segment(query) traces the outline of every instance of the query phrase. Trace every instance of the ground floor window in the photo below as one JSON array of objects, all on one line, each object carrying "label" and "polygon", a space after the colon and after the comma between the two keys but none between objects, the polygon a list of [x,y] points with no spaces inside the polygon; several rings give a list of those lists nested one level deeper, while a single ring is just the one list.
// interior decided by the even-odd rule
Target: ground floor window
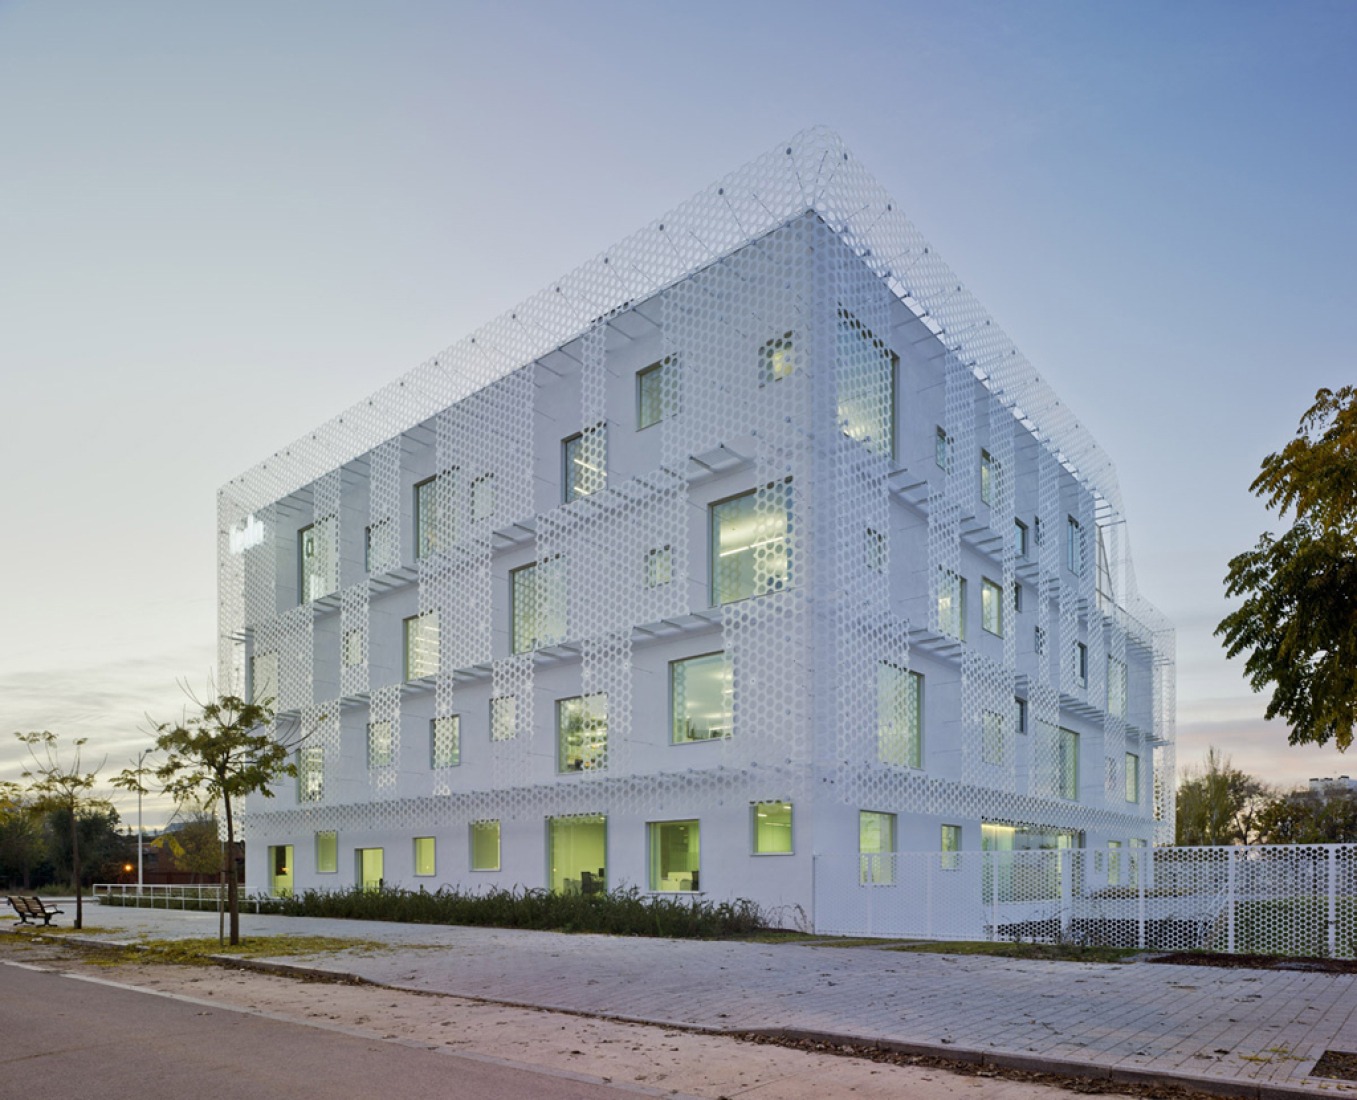
[{"label": "ground floor window", "polygon": [[792,854],[792,806],[790,802],[765,802],[753,804],[753,831],[754,835],[753,852],[757,854]]},{"label": "ground floor window", "polygon": [[691,892],[701,890],[699,875],[700,851],[700,824],[695,820],[655,823],[648,824],[650,854],[649,889],[659,892]]},{"label": "ground floor window", "polygon": [[470,826],[471,871],[499,871],[501,866],[501,835],[500,822],[496,820],[472,822]]},{"label": "ground floor window", "polygon": [[962,845],[962,826],[945,824],[941,828],[941,869],[946,870],[957,870],[960,866],[960,853]]},{"label": "ground floor window", "polygon": [[1108,872],[1108,882],[1110,886],[1118,886],[1122,884],[1121,863],[1121,853],[1122,843],[1118,841],[1109,841]]},{"label": "ground floor window", "polygon": [[414,841],[414,876],[432,876],[436,873],[435,842],[435,837],[416,837]]},{"label": "ground floor window", "polygon": [[896,815],[892,813],[860,811],[859,820],[860,884],[889,885],[895,882],[896,821]]},{"label": "ground floor window", "polygon": [[606,892],[607,819],[603,814],[548,818],[549,887],[556,894]]},{"label": "ground floor window", "polygon": [[993,902],[1023,902],[1059,899],[1061,888],[1061,862],[1058,857],[1026,853],[1044,853],[1082,847],[1082,836],[1074,831],[984,822],[981,827],[983,851],[993,854],[984,860],[983,897],[986,904]]},{"label": "ground floor window", "polygon": [[270,893],[274,896],[290,896],[294,889],[294,850],[292,845],[269,846],[268,855],[270,874]]},{"label": "ground floor window", "polygon": [[366,891],[378,891],[384,886],[384,848],[360,848],[355,850],[355,881],[359,888]]},{"label": "ground floor window", "polygon": [[338,848],[337,831],[318,831],[315,835],[315,847],[316,869],[318,873],[336,873],[338,869]]}]

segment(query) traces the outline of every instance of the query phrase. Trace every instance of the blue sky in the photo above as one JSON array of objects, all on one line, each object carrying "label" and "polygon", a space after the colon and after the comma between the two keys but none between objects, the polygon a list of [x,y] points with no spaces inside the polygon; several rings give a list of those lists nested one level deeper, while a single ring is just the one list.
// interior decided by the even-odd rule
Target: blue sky
[{"label": "blue sky", "polygon": [[[1317,388],[1352,381],[1355,366],[1342,321],[1357,298],[1357,124],[1357,7],[1349,3],[691,3],[493,4],[240,0],[233,4],[0,0],[0,373],[8,422],[0,438],[5,513],[0,572],[7,580],[0,635],[0,731],[43,727],[80,737],[120,768],[144,742],[145,716],[172,718],[183,702],[176,678],[202,687],[213,665],[215,491],[220,484],[792,133],[817,123],[835,127],[1110,453],[1119,468],[1141,590],[1178,625],[1180,762],[1196,761],[1215,743],[1248,770],[1283,785],[1357,768],[1334,750],[1292,749],[1210,635],[1227,608],[1220,583],[1228,561],[1271,522],[1247,489],[1261,457],[1286,441]],[[18,747],[0,742],[0,779],[17,772]]]}]

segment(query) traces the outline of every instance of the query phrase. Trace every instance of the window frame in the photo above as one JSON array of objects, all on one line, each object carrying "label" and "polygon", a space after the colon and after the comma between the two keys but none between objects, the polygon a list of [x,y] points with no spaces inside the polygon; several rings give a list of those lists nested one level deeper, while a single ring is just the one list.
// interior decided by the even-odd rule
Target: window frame
[{"label": "window frame", "polygon": [[979,490],[981,503],[988,507],[993,507],[993,503],[999,469],[999,465],[990,453],[984,449],[980,449],[979,476]]},{"label": "window frame", "polygon": [[[723,649],[674,659],[668,662],[669,674],[669,728],[671,745],[705,744],[727,740],[733,736],[733,663],[728,653]],[[677,690],[679,678],[679,667],[700,661],[708,661],[713,658],[719,658],[723,665],[722,681],[730,685],[731,692],[729,706],[725,701],[725,688],[721,689],[725,733],[716,736],[679,738],[677,733],[679,719]],[[689,721],[685,713],[684,720]]]},{"label": "window frame", "polygon": [[[605,490],[608,484],[607,467],[607,421],[601,421],[561,440],[561,503],[566,504],[592,496]],[[588,434],[595,434],[602,439],[602,465],[600,469],[594,469],[582,461],[577,461],[571,450],[576,447],[583,448]],[[592,488],[578,486],[572,475],[573,465],[580,465],[598,476],[598,484]]]},{"label": "window frame", "polygon": [[[603,691],[560,698],[555,701],[556,747],[556,769],[558,775],[573,775],[591,771],[607,769],[609,745],[608,712],[608,694]],[[585,723],[602,723],[601,752],[587,759],[583,754],[583,745],[591,741],[596,744],[599,740],[596,734],[599,725],[585,726],[581,732],[581,754],[577,761],[577,766],[567,766],[566,734],[564,723],[568,720],[565,711],[569,704],[579,704],[581,711],[581,721]],[[597,713],[585,713],[585,708],[601,706],[601,719]]]},{"label": "window frame", "polygon": [[795,330],[790,330],[779,336],[770,337],[761,347],[759,353],[759,388],[776,383],[793,376],[797,372]]},{"label": "window frame", "polygon": [[[699,894],[703,892],[700,884],[701,866],[701,822],[699,818],[647,821],[647,876],[648,892],[655,894]],[[677,872],[678,876],[689,875],[690,888],[686,890],[676,886],[672,889],[666,889],[661,882],[674,876],[662,874],[664,865],[660,857],[661,853],[662,830],[677,827],[690,828],[689,838],[696,839],[696,867],[683,869]]]},{"label": "window frame", "polygon": [[[636,431],[643,431],[673,417],[676,410],[668,407],[665,398],[667,391],[665,384],[667,372],[675,367],[675,357],[671,355],[662,358],[637,371],[635,391],[636,399]],[[657,387],[653,403],[654,419],[642,421],[647,414],[647,389],[649,383]]]},{"label": "window frame", "polygon": [[[714,608],[788,590],[792,585],[794,570],[791,540],[793,533],[793,506],[792,483],[790,476],[708,503],[708,552],[709,606]],[[762,493],[781,493],[784,500],[782,533],[761,539],[749,545],[722,551],[720,547],[720,510],[746,499],[754,500],[756,517],[758,495]],[[763,545],[769,545],[781,538],[783,545],[783,569],[780,576],[770,573],[760,578],[756,566],[751,568],[753,591],[721,600],[721,578],[719,566],[721,557],[737,553],[744,553]],[[756,529],[755,534],[763,533]]]},{"label": "window frame", "polygon": [[[769,856],[790,856],[795,854],[794,835],[794,805],[789,799],[751,803],[751,855],[760,857]],[[759,816],[768,816],[760,812],[766,807],[786,808],[786,848],[761,848],[760,843],[760,831]]]},{"label": "window frame", "polygon": [[[387,719],[370,721],[366,725],[366,757],[368,770],[395,766],[395,733],[392,720]],[[381,743],[378,732],[378,727],[385,727],[385,750],[378,749]]]},{"label": "window frame", "polygon": [[[431,835],[412,837],[412,877],[437,877],[436,837]],[[428,860],[428,870],[421,870],[425,856]],[[426,841],[428,848],[428,853],[420,851]]]},{"label": "window frame", "polygon": [[[473,872],[498,872],[502,870],[502,827],[500,819],[484,819],[470,822],[468,826],[469,860],[469,870]],[[485,866],[478,863],[477,831],[479,827],[483,830],[493,825],[494,853],[494,866]]]},{"label": "window frame", "polygon": [[[429,723],[430,739],[430,769],[434,770],[460,766],[461,762],[460,749],[460,713],[431,718]],[[440,756],[439,750],[440,736],[440,723],[452,723],[451,750]],[[444,737],[445,744],[448,739]]]},{"label": "window frame", "polygon": [[982,576],[981,596],[982,630],[996,637],[1003,637],[1004,629],[1004,591],[1002,585]]},{"label": "window frame", "polygon": [[944,871],[955,871],[961,869],[961,855],[963,840],[963,826],[955,824],[942,823],[940,827],[940,869]]},{"label": "window frame", "polygon": [[[414,557],[416,561],[422,560],[440,551],[439,512],[437,498],[438,475],[436,474],[413,483]],[[424,499],[426,489],[432,499],[427,504]],[[426,510],[431,514],[431,518],[425,516]],[[428,518],[429,529],[424,528]]]},{"label": "window frame", "polygon": [[1140,755],[1136,753],[1126,752],[1124,764],[1125,768],[1124,788],[1125,800],[1128,804],[1140,805],[1141,800]]},{"label": "window frame", "polygon": [[[403,628],[403,678],[406,683],[439,675],[440,659],[439,613],[436,608],[421,614],[407,617],[402,620]],[[428,644],[430,639],[419,637],[422,622],[433,627],[431,653],[425,652],[422,657],[432,662],[432,668],[417,675],[413,675],[415,668],[413,658],[421,648],[421,643]]]},{"label": "window frame", "polygon": [[[925,678],[923,673],[887,660],[878,660],[876,670],[877,711],[876,756],[879,763],[923,771],[925,752]],[[905,713],[903,719],[906,728],[902,736],[897,729],[901,716],[896,712],[888,716],[882,713],[882,704],[888,690],[893,698],[903,686],[907,703],[912,700],[914,714]],[[897,739],[905,751],[897,755],[909,758],[897,760],[894,743]],[[908,727],[912,721],[914,727],[912,734]]]},{"label": "window frame", "polygon": [[[316,830],[314,834],[314,853],[315,869],[317,874],[338,874],[338,830]],[[327,853],[322,848],[322,837],[327,837],[334,848]],[[330,856],[327,861],[326,855]]]},{"label": "window frame", "polygon": [[[859,833],[859,886],[895,886],[897,878],[895,857],[898,853],[898,815],[893,812],[860,810],[858,815]],[[877,830],[880,837],[880,825],[888,825],[888,847],[869,851],[862,847],[863,827],[869,817],[877,820]]]}]

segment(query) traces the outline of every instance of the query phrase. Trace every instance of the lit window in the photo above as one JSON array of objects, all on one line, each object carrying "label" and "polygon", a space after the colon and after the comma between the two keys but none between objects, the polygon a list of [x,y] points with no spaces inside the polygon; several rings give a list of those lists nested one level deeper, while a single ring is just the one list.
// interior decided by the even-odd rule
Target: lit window
[{"label": "lit window", "polygon": [[637,429],[642,430],[672,416],[676,410],[677,384],[675,363],[672,357],[667,357],[639,371],[636,376],[637,396]]},{"label": "lit window", "polygon": [[490,699],[490,736],[492,741],[505,741],[514,739],[517,733],[516,720],[516,698],[512,696],[502,696]]},{"label": "lit window", "polygon": [[672,742],[676,744],[711,740],[730,736],[732,729],[733,670],[727,655],[719,652],[670,662]]},{"label": "lit window", "polygon": [[787,332],[782,336],[771,339],[764,344],[760,351],[760,384],[768,384],[790,376],[794,372],[796,365],[793,344],[793,332]]},{"label": "lit window", "polygon": [[885,535],[869,527],[866,531],[865,558],[867,567],[872,571],[885,574],[887,567],[887,547]]},{"label": "lit window", "polygon": [[947,569],[941,576],[937,603],[939,631],[960,640],[965,640],[966,586],[966,579]]},{"label": "lit window", "polygon": [[434,769],[457,766],[460,762],[460,716],[456,715],[433,718],[430,723],[430,739],[431,765]]},{"label": "lit window", "polygon": [[1004,725],[1002,715],[992,711],[983,711],[982,716],[982,753],[985,764],[1002,765],[1004,760]]},{"label": "lit window", "polygon": [[363,631],[354,629],[344,633],[342,644],[342,659],[345,667],[354,667],[361,666],[364,662],[364,642]]},{"label": "lit window", "polygon": [[1124,718],[1127,712],[1128,693],[1127,674],[1127,667],[1124,661],[1108,655],[1108,713],[1114,716]]},{"label": "lit window", "polygon": [[838,315],[837,347],[838,420],[843,433],[866,446],[869,451],[887,457],[894,453],[895,380],[899,361],[897,356],[853,315],[841,308]]},{"label": "lit window", "polygon": [[921,674],[880,661],[877,666],[877,726],[878,758],[881,762],[915,768],[922,768],[923,679]]},{"label": "lit window", "polygon": [[1028,701],[1022,698],[1015,697],[1015,720],[1016,732],[1021,735],[1028,734]]},{"label": "lit window", "polygon": [[1081,642],[1076,642],[1074,650],[1074,675],[1079,686],[1086,688],[1088,683],[1088,653],[1086,645]]},{"label": "lit window", "polygon": [[304,745],[299,748],[297,761],[298,799],[303,802],[316,802],[324,799],[324,747],[317,745]]},{"label": "lit window", "polygon": [[558,700],[556,706],[558,745],[558,772],[566,772],[602,769],[607,765],[607,693],[596,693],[589,695]]},{"label": "lit window", "polygon": [[298,533],[298,583],[299,603],[308,603],[325,597],[338,590],[338,565],[335,545],[336,539],[336,526],[333,518],[327,518],[301,529]]},{"label": "lit window", "polygon": [[1057,771],[1057,786],[1059,797],[1073,801],[1078,799],[1079,773],[1079,735],[1075,731],[1059,728]]},{"label": "lit window", "polygon": [[565,635],[564,558],[558,557],[513,570],[510,575],[513,653],[528,652],[561,642]]},{"label": "lit window", "polygon": [[986,505],[992,505],[997,489],[997,482],[1000,468],[998,464],[987,451],[982,450],[980,456],[980,495],[982,503]]},{"label": "lit window", "polygon": [[316,871],[320,873],[338,873],[338,845],[337,832],[332,831],[319,831],[315,833],[315,849]]},{"label": "lit window", "polygon": [[960,868],[960,855],[962,840],[962,827],[958,825],[942,824],[941,829],[941,870],[956,870]]},{"label": "lit window", "polygon": [[1140,759],[1138,755],[1131,753],[1125,753],[1125,800],[1129,803],[1140,803]]},{"label": "lit window", "polygon": [[394,763],[394,745],[392,723],[388,721],[380,721],[367,724],[367,755],[369,768],[388,767]]},{"label": "lit window", "polygon": [[701,890],[699,877],[700,857],[700,824],[695,820],[653,823],[648,824],[650,856],[649,877],[649,890],[657,892],[695,892]]},{"label": "lit window", "polygon": [[415,837],[414,842],[414,875],[422,877],[435,875],[436,862],[435,853],[435,837]]},{"label": "lit window", "polygon": [[440,499],[451,501],[454,495],[456,470],[417,483],[414,488],[416,545],[416,559],[423,559],[440,550],[446,550],[454,540],[451,509],[442,507]]},{"label": "lit window", "polygon": [[896,814],[890,813],[859,811],[860,883],[864,885],[892,885],[895,881]]},{"label": "lit window", "polygon": [[280,897],[289,896],[293,893],[294,878],[293,845],[268,846],[268,863],[271,873],[270,891],[271,895]]},{"label": "lit window", "polygon": [[495,510],[495,482],[493,473],[487,473],[473,480],[471,487],[470,497],[471,518],[473,522],[480,521],[491,517]]},{"label": "lit window", "polygon": [[792,804],[788,802],[762,802],[753,804],[753,854],[792,854]]},{"label": "lit window", "polygon": [[414,680],[435,675],[439,666],[439,623],[437,610],[404,620],[404,648],[405,680]]},{"label": "lit window", "polygon": [[937,466],[945,471],[950,471],[951,463],[952,439],[940,425],[936,428],[935,443],[935,461]]},{"label": "lit window", "polygon": [[1083,536],[1080,523],[1074,517],[1067,517],[1067,539],[1066,544],[1068,569],[1075,574],[1082,574],[1084,566],[1084,555]]},{"label": "lit window", "polygon": [[567,503],[597,493],[606,487],[607,454],[605,425],[601,423],[562,441],[563,463],[563,500]]},{"label": "lit window", "polygon": [[715,606],[785,589],[790,584],[791,558],[789,539],[792,530],[790,482],[777,482],[710,506],[711,602]]},{"label": "lit window", "polygon": [[1016,556],[1020,558],[1027,558],[1029,551],[1029,528],[1021,521],[1015,519],[1014,546]]},{"label": "lit window", "polygon": [[982,578],[982,626],[985,631],[992,634],[1002,636],[1003,626],[1002,587],[998,584],[986,578]]},{"label": "lit window", "polygon": [[471,871],[496,871],[500,869],[500,822],[497,820],[475,821],[470,824]]},{"label": "lit window", "polygon": [[607,818],[603,815],[571,815],[548,818],[549,889],[555,894],[585,894],[606,893]]},{"label": "lit window", "polygon": [[668,545],[648,549],[646,560],[646,587],[658,587],[669,583],[672,579],[672,548]]}]

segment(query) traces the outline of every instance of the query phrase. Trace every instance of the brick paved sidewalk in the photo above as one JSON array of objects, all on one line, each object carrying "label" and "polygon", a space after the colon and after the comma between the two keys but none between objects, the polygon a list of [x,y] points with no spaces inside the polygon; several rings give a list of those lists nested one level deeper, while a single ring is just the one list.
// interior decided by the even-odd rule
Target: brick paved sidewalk
[{"label": "brick paved sidewalk", "polygon": [[[1357,1092],[1357,1085],[1306,1076],[1325,1049],[1357,1052],[1357,976],[1161,965],[1057,963],[893,952],[882,949],[663,940],[244,915],[243,935],[281,933],[351,936],[388,942],[394,949],[374,954],[291,960],[305,969],[347,974],[398,987],[661,1024],[721,1030],[783,1030],[889,1043],[955,1058],[981,1057],[1022,1068],[1136,1079],[1166,1079],[1230,1094],[1263,1096]],[[201,936],[216,933],[216,915],[92,907],[85,923],[109,939],[144,933],[159,936]]]}]

